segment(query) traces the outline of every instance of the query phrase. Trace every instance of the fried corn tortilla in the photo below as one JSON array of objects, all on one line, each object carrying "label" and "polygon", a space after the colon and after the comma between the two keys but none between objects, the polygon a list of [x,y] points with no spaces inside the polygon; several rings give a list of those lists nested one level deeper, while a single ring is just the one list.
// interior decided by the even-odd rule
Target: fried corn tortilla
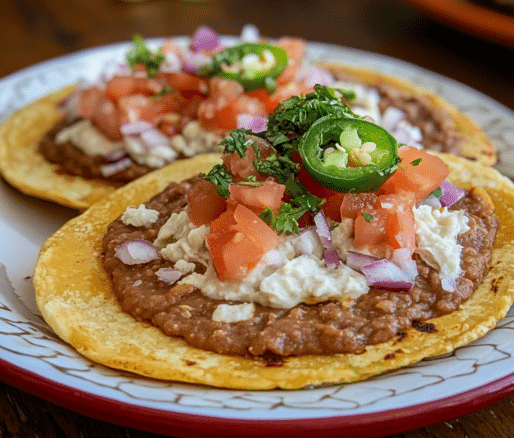
[{"label": "fried corn tortilla", "polygon": [[102,267],[101,242],[109,224],[130,205],[139,205],[161,191],[172,181],[179,181],[209,170],[220,160],[217,155],[204,155],[174,164],[145,176],[125,186],[98,202],[84,213],[68,222],[43,245],[35,270],[34,279],[37,303],[45,319],[55,332],[85,357],[113,368],[132,372],[153,378],[209,385],[219,387],[258,390],[278,388],[295,389],[311,385],[332,384],[357,381],[420,361],[424,358],[444,354],[481,337],[494,327],[505,315],[514,301],[514,284],[511,275],[514,258],[514,184],[495,170],[458,157],[447,155],[442,156],[449,167],[452,182],[464,188],[479,187],[486,190],[495,206],[501,224],[493,249],[491,268],[483,282],[469,299],[456,312],[429,320],[435,327],[435,332],[427,333],[411,329],[401,339],[397,336],[385,343],[367,346],[364,353],[317,356],[288,357],[272,366],[264,360],[221,355],[191,347],[183,339],[168,337],[152,324],[137,321],[122,311],[111,288],[109,279]]},{"label": "fried corn tortilla", "polygon": [[[6,181],[26,194],[58,203],[75,209],[84,210],[106,195],[114,191],[115,187],[111,184],[101,180],[89,179],[64,173],[57,164],[48,163],[38,151],[38,144],[43,136],[62,116],[57,107],[58,103],[73,91],[73,85],[42,98],[14,114],[0,126],[0,172]],[[416,96],[425,96],[434,107],[448,112],[455,123],[455,128],[465,139],[461,147],[462,155],[485,165],[493,165],[496,161],[496,154],[492,143],[477,125],[466,116],[438,97],[412,85],[394,78],[362,69],[334,64],[324,64],[339,78],[344,78],[372,86],[385,83],[394,86],[407,95]]]}]

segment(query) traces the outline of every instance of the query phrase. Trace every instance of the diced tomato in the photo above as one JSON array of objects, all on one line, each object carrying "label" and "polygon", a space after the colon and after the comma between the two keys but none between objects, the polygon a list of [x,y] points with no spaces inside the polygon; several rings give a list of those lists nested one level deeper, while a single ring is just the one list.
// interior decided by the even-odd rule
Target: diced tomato
[{"label": "diced tomato", "polygon": [[242,113],[257,116],[266,116],[267,114],[264,104],[257,99],[243,94],[226,104],[224,104],[223,98],[210,98],[200,103],[198,110],[198,118],[203,128],[210,130],[218,130],[229,131],[237,128],[237,116]]},{"label": "diced tomato", "polygon": [[97,128],[110,139],[115,141],[123,139],[120,130],[120,112],[114,103],[106,98],[101,98],[95,111],[91,118],[92,121]]},{"label": "diced tomato", "polygon": [[118,105],[120,112],[121,124],[129,123],[141,120],[141,115],[146,107],[152,103],[151,99],[147,96],[140,94],[135,94],[131,95],[122,96],[119,100]]},{"label": "diced tomato", "polygon": [[286,51],[289,60],[288,65],[276,80],[277,84],[284,84],[293,80],[300,67],[302,59],[305,55],[307,47],[304,40],[297,38],[283,37],[277,41],[277,45]]},{"label": "diced tomato", "polygon": [[[255,177],[257,181],[263,181],[270,177],[268,175],[262,174],[256,170],[253,164],[257,157],[254,147],[248,147],[243,157],[239,157],[238,153],[235,152],[223,155],[223,163],[230,171],[234,177],[233,182],[239,182],[251,176]],[[259,149],[261,159],[265,159],[271,155],[274,151],[273,147],[265,140],[255,136],[248,136],[255,141]]]},{"label": "diced tomato", "polygon": [[447,177],[449,172],[448,167],[440,158],[422,150],[409,146],[403,146],[399,148],[399,155],[402,161],[399,168],[380,188],[378,194],[387,194],[403,192],[414,192],[417,204],[429,195],[434,190],[440,186]]},{"label": "diced tomato", "polygon": [[341,221],[341,205],[346,194],[342,193],[335,192],[335,194],[327,198],[325,204],[323,204],[322,209],[326,216],[334,221]]},{"label": "diced tomato", "polygon": [[275,93],[269,94],[266,89],[262,88],[247,92],[246,94],[252,97],[258,98],[264,105],[267,113],[271,115],[281,102],[293,96],[302,94],[305,95],[314,91],[314,88],[299,82],[292,81],[285,84],[277,86]]},{"label": "diced tomato", "polygon": [[378,246],[387,242],[388,238],[387,229],[388,219],[390,212],[382,208],[364,208],[356,215],[354,226],[354,240],[353,245],[358,249],[368,246]]},{"label": "diced tomato", "polygon": [[356,219],[358,215],[361,210],[366,209],[370,209],[374,208],[376,202],[377,196],[373,193],[348,193],[344,198],[341,204],[340,211],[341,217]]},{"label": "diced tomato", "polygon": [[152,79],[148,79],[144,77],[122,76],[116,76],[107,83],[105,90],[106,97],[116,103],[124,96],[135,94],[142,94],[146,96],[156,95],[162,88],[162,85],[157,81]]},{"label": "diced tomato", "polygon": [[[346,198],[342,201],[346,212],[351,215],[355,214],[354,243],[355,248],[383,246],[387,255],[397,248],[408,248],[412,253],[415,248],[415,222],[413,210],[415,203],[415,195],[411,192],[403,192],[395,194],[375,196],[374,194],[360,194],[360,199],[353,194],[347,195],[349,202]],[[362,195],[374,195],[365,198]]]},{"label": "diced tomato", "polygon": [[237,116],[243,113],[258,116],[266,116],[267,114],[264,104],[256,98],[247,95],[243,93],[244,90],[242,85],[236,81],[214,77],[209,82],[210,95],[207,99],[201,102],[198,108],[198,118],[202,126],[208,130],[217,130],[228,131],[237,128]]},{"label": "diced tomato", "polygon": [[180,114],[186,103],[183,97],[178,93],[169,93],[162,96],[150,100],[147,105],[141,108],[140,119],[154,124],[161,120],[166,114]]},{"label": "diced tomato", "polygon": [[208,90],[207,83],[205,79],[198,76],[182,72],[173,73],[169,73],[159,72],[156,77],[158,79],[169,85],[179,92],[184,93],[189,93],[193,92],[202,94],[206,94]]},{"label": "diced tomato", "polygon": [[238,184],[231,184],[229,187],[230,195],[228,202],[238,203],[244,205],[259,215],[268,206],[273,212],[277,212],[282,204],[282,200],[285,192],[285,185],[270,181],[266,181],[260,186],[255,187],[251,186]]},{"label": "diced tomato", "polygon": [[212,182],[205,180],[199,180],[191,189],[188,196],[188,207],[187,211],[190,219],[196,226],[205,225],[209,225],[213,220],[217,218],[226,210],[227,204],[226,198],[218,194],[216,186]]},{"label": "diced tomato", "polygon": [[413,209],[416,203],[415,196],[412,192],[402,192],[391,195],[382,195],[377,197],[377,204],[390,212],[388,219],[387,230],[388,236],[387,243],[394,249],[403,248],[407,248],[413,253],[416,247],[415,236],[416,227]]},{"label": "diced tomato", "polygon": [[234,209],[230,209],[220,215],[211,225],[211,233],[206,236],[206,244],[214,264],[218,277],[222,281],[240,281],[245,278],[258,263],[265,253],[279,244],[280,240],[279,236],[257,216],[254,212],[242,205],[237,205]]},{"label": "diced tomato", "polygon": [[79,105],[79,113],[81,117],[86,118],[91,118],[97,110],[100,103],[104,97],[102,90],[97,87],[92,87],[83,90],[80,94]]}]

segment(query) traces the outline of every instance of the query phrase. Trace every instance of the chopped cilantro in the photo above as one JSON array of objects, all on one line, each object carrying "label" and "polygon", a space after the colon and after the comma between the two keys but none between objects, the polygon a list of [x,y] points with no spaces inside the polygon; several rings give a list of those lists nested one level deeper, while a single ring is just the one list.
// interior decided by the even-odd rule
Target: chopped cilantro
[{"label": "chopped cilantro", "polygon": [[[255,141],[246,137],[246,135],[251,132],[244,129],[237,129],[231,131],[229,136],[228,136],[219,143],[224,146],[224,154],[235,152],[240,156],[238,157],[244,157],[247,149],[250,145],[255,145]],[[257,154],[258,147],[254,148]],[[260,157],[260,152],[256,155]]]},{"label": "chopped cilantro", "polygon": [[155,76],[161,63],[165,60],[164,55],[160,51],[152,52],[148,47],[143,37],[139,35],[135,35],[133,38],[133,48],[128,52],[126,56],[130,66],[134,67],[139,64],[142,64],[146,66],[148,70],[148,77],[150,78]]},{"label": "chopped cilantro", "polygon": [[418,158],[418,159],[413,160],[410,164],[414,166],[418,166],[422,161],[422,158]]},{"label": "chopped cilantro", "polygon": [[325,86],[315,85],[315,91],[306,95],[294,96],[280,103],[276,110],[269,117],[267,130],[264,135],[267,140],[282,154],[291,148],[296,149],[299,137],[304,134],[315,121],[322,117],[330,115],[337,117],[344,117],[359,118],[341,99],[341,95],[347,95],[343,90],[333,89]]},{"label": "chopped cilantro", "polygon": [[199,177],[207,180],[211,182],[217,186],[217,193],[222,196],[229,197],[230,195],[229,189],[229,185],[232,181],[233,176],[229,170],[222,164],[217,164],[210,170],[208,174],[202,173],[199,174]]},{"label": "chopped cilantro", "polygon": [[439,199],[443,196],[443,191],[441,187],[437,187],[431,194],[433,195]]},{"label": "chopped cilantro", "polygon": [[300,166],[289,158],[285,156],[276,155],[272,155],[263,160],[255,160],[253,164],[256,170],[262,173],[268,174],[276,178],[282,185],[290,176],[299,172]]},{"label": "chopped cilantro", "polygon": [[372,214],[364,213],[366,212],[361,212],[362,217],[367,221],[365,222],[371,223],[373,220],[373,216]]}]

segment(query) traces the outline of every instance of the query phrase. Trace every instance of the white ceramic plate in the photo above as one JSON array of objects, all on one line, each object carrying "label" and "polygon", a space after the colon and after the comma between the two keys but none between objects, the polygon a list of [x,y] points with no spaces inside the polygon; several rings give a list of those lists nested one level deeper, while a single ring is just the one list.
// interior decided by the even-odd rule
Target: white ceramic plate
[{"label": "white ceramic plate", "polygon": [[[358,433],[360,437],[384,435],[439,422],[471,412],[498,400],[514,391],[514,312],[510,313],[493,331],[478,341],[443,357],[424,361],[413,366],[359,383],[294,391],[238,391],[156,381],[109,369],[85,359],[55,336],[43,321],[35,304],[31,277],[39,249],[46,238],[77,213],[52,203],[27,197],[0,180],[0,378],[27,391],[87,415],[128,426],[174,436],[255,436],[294,430],[297,436],[310,436],[321,429],[325,436]],[[394,59],[337,46],[309,43],[309,58],[337,61],[382,72],[408,80],[440,95],[477,122],[490,137],[499,153],[498,169],[514,177],[514,113],[486,96],[446,78]],[[131,43],[124,43],[80,52],[33,66],[0,80],[0,120],[39,97],[84,77],[94,79],[105,62],[111,59],[122,60]],[[158,44],[160,40],[151,40],[149,44]]]}]

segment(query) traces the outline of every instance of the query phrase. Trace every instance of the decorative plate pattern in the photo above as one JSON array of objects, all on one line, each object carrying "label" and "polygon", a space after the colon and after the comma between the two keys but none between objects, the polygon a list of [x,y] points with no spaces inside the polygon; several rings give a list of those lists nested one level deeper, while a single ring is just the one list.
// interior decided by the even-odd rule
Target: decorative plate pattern
[{"label": "decorative plate pattern", "polygon": [[[25,196],[0,181],[0,367],[0,377],[38,395],[89,415],[130,426],[171,435],[205,434],[216,430],[223,435],[251,436],[293,427],[302,437],[322,427],[328,435],[359,430],[362,437],[395,432],[440,421],[472,411],[495,401],[513,391],[514,349],[514,315],[513,311],[491,332],[483,338],[450,354],[362,382],[294,391],[271,391],[259,392],[226,390],[169,382],[161,382],[109,369],[85,359],[64,343],[47,327],[36,307],[31,277],[41,243],[77,212]],[[308,56],[314,59],[335,61],[375,70],[411,81],[440,95],[474,120],[490,137],[499,152],[498,170],[514,177],[514,113],[491,99],[463,85],[403,62],[374,54],[324,44],[310,43]],[[126,43],[89,50],[36,65],[0,80],[0,121],[37,98],[83,77],[92,80],[109,59],[122,59],[130,43]],[[158,44],[159,40],[151,40],[150,44]]]}]

